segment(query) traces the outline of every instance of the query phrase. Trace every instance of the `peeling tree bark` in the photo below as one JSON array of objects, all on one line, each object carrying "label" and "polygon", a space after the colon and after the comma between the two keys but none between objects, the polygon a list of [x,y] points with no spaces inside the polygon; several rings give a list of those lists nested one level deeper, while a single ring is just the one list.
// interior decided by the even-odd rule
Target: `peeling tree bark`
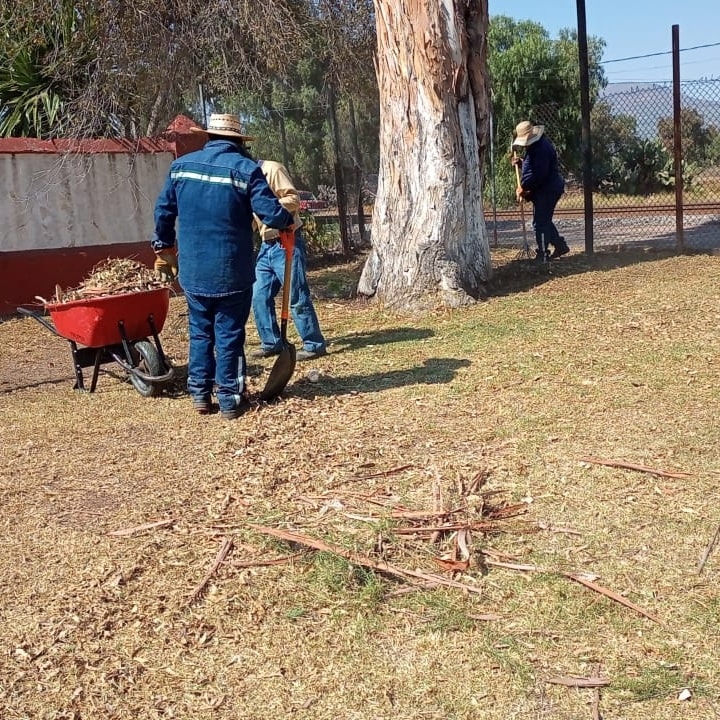
[{"label": "peeling tree bark", "polygon": [[488,82],[486,64],[486,42],[488,23],[488,0],[375,0],[378,46],[376,70],[380,96],[380,162],[379,185],[373,214],[372,249],[359,282],[358,292],[400,311],[445,306],[456,307],[473,303],[484,295],[485,286],[491,275],[489,243],[482,210],[481,172],[489,121]]}]

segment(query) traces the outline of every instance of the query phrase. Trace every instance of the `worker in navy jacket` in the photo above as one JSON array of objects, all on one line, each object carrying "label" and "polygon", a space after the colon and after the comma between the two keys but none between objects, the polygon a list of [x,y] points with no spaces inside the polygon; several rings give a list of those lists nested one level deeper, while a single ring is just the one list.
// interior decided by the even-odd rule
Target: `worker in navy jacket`
[{"label": "worker in navy jacket", "polygon": [[214,386],[221,415],[229,420],[238,417],[248,405],[246,385],[245,330],[251,307],[254,270],[253,214],[268,227],[282,229],[293,226],[293,216],[281,204],[269,186],[263,173],[244,145],[251,137],[243,134],[238,116],[213,113],[209,120],[207,130],[209,140],[201,150],[181,156],[171,164],[169,173],[155,206],[155,233],[151,244],[156,254],[155,270],[166,279],[178,279],[187,299],[189,332],[188,390],[196,410],[201,414],[212,412],[211,398]]},{"label": "worker in navy jacket", "polygon": [[557,153],[552,143],[544,134],[544,125],[534,125],[526,120],[517,125],[513,147],[525,147],[525,155],[523,159],[515,158],[513,162],[521,163],[521,174],[520,185],[516,191],[518,201],[524,198],[533,203],[533,227],[536,235],[537,255],[539,259],[557,258],[568,253],[570,249],[553,222],[553,215],[557,204],[564,191],[564,180],[559,170]]}]

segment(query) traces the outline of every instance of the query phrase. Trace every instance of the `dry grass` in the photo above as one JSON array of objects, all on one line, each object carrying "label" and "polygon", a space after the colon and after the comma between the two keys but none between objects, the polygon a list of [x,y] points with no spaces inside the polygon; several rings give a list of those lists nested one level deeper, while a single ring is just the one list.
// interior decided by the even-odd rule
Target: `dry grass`
[{"label": "dry grass", "polygon": [[[592,718],[592,691],[546,684],[551,676],[600,674],[610,680],[599,702],[605,718],[708,719],[720,714],[719,551],[698,575],[697,562],[720,521],[714,498],[719,476],[718,339],[720,257],[627,255],[566,259],[549,267],[501,259],[492,298],[470,310],[402,318],[336,295],[351,285],[356,266],[315,271],[314,288],[332,298],[317,302],[331,354],[310,365],[322,372],[318,383],[308,381],[301,363],[285,400],[231,422],[195,415],[181,389],[157,399],[143,399],[108,365],[94,394],[74,393],[68,345],[28,318],[0,323],[0,490],[2,499],[0,561],[0,701],[4,719],[174,718],[426,719]],[[478,595],[447,588],[397,593],[408,585],[349,563],[339,555],[301,550],[251,530],[251,522],[292,530],[410,569],[439,572],[432,558],[448,548],[399,534],[390,506],[432,511],[440,488],[446,508],[462,499],[462,489],[480,472],[498,500],[527,503],[529,512],[474,540],[474,567],[455,579],[482,589]],[[660,625],[558,574],[581,570],[661,619]],[[182,298],[175,298],[161,339],[180,367],[186,351]],[[686,480],[583,462],[587,455],[691,473]],[[483,549],[544,567],[548,572],[526,573],[482,565]],[[234,547],[196,604],[187,602],[227,537]],[[109,533],[164,519],[175,522],[121,536]],[[675,698],[685,686],[694,694],[686,703]]]}]

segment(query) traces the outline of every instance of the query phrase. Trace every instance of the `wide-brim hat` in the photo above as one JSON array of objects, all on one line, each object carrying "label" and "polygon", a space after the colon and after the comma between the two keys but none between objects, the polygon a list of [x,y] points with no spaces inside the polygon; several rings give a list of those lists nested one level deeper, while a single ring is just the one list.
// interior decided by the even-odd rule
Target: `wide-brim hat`
[{"label": "wide-brim hat", "polygon": [[512,144],[514,146],[526,147],[532,144],[538,140],[544,132],[544,125],[534,125],[528,121],[522,121],[516,127],[515,132],[516,136]]},{"label": "wide-brim hat", "polygon": [[203,132],[209,135],[227,137],[248,141],[256,139],[243,133],[239,118],[235,115],[229,114],[211,114],[207,124],[207,129],[203,130],[202,128],[192,127],[190,131],[197,132]]}]

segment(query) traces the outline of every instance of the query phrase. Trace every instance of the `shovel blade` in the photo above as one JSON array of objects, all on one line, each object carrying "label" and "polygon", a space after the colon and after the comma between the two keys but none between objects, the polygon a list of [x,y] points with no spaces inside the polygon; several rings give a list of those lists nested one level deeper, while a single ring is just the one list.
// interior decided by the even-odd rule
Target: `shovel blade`
[{"label": "shovel blade", "polygon": [[296,350],[294,345],[287,342],[285,342],[281,351],[277,357],[267,380],[264,388],[260,395],[261,400],[268,401],[275,399],[284,391],[294,372],[296,364]]}]

